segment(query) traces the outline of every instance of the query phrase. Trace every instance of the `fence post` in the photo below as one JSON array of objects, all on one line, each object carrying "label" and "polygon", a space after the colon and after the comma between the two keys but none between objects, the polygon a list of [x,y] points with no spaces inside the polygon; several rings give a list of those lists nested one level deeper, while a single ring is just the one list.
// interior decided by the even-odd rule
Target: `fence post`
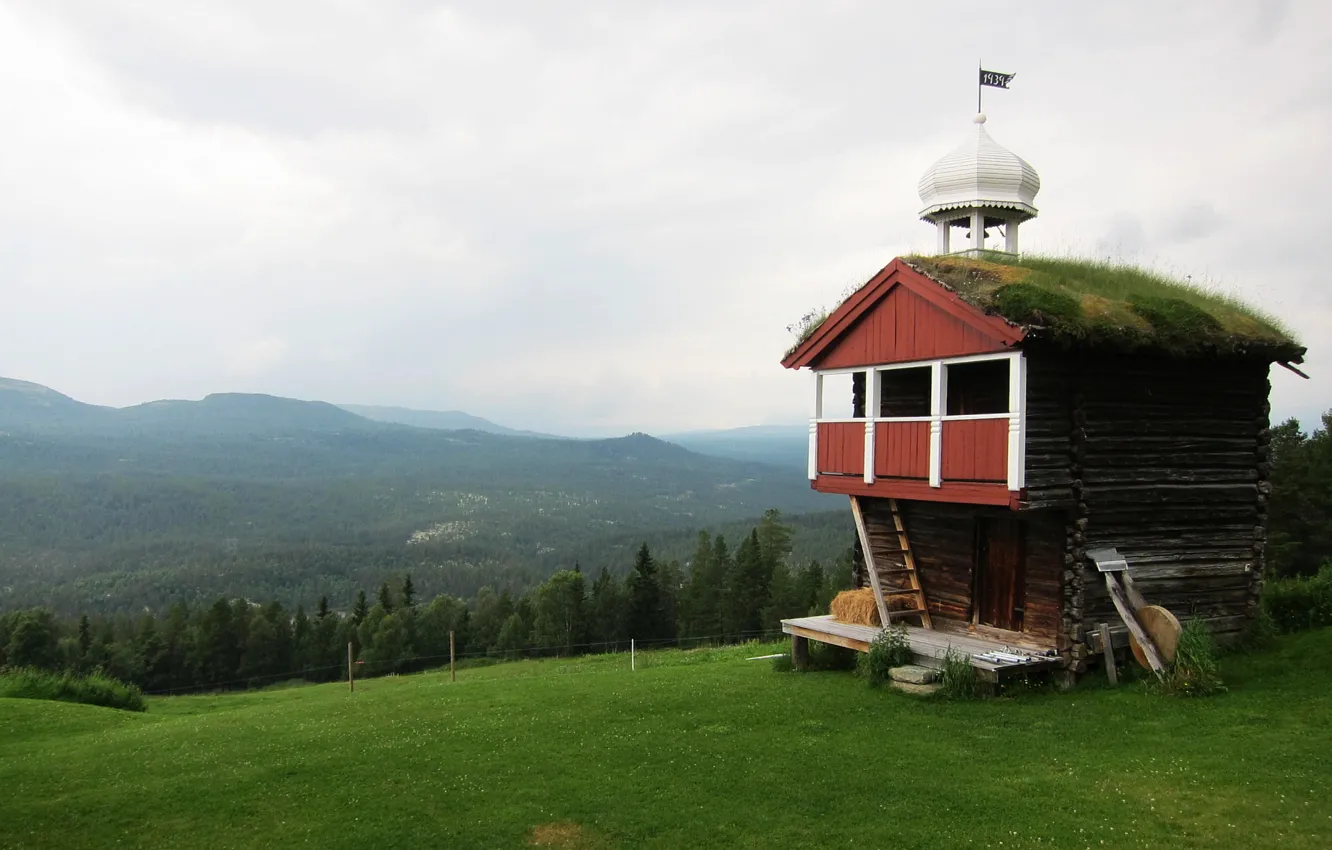
[{"label": "fence post", "polygon": [[349,640],[347,647],[348,671],[349,692],[354,692],[354,673],[353,644]]},{"label": "fence post", "polygon": [[631,637],[631,672],[635,671],[636,668],[635,663],[635,641]]},{"label": "fence post", "polygon": [[455,634],[453,630],[450,630],[449,634],[450,648],[450,670],[451,682],[456,682],[455,661]]}]

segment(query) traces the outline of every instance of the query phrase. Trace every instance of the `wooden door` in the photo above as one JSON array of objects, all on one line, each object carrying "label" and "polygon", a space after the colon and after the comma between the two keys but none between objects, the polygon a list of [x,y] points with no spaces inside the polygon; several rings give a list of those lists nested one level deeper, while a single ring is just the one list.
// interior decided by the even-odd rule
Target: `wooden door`
[{"label": "wooden door", "polygon": [[1025,527],[1023,523],[1010,519],[983,519],[978,522],[975,585],[973,604],[974,620],[979,624],[1012,631],[1021,631],[1025,589]]}]

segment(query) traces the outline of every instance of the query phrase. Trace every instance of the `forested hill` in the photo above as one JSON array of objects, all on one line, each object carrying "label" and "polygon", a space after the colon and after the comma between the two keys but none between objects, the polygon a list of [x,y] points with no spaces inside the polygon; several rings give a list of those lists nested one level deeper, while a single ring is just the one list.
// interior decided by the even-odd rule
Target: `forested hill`
[{"label": "forested hill", "polygon": [[482,584],[521,589],[579,561],[587,570],[627,571],[638,540],[680,536],[757,516],[770,507],[792,514],[841,508],[840,502],[812,492],[799,470],[701,455],[642,434],[606,440],[537,439],[477,432],[431,430],[369,421],[332,405],[263,396],[215,395],[198,402],[159,402],[119,410],[86,405],[43,387],[9,381],[0,386],[0,608],[47,603],[63,610],[124,610],[222,594],[296,600],[328,595],[337,605],[343,594],[410,569],[427,597],[437,591],[469,596]]}]

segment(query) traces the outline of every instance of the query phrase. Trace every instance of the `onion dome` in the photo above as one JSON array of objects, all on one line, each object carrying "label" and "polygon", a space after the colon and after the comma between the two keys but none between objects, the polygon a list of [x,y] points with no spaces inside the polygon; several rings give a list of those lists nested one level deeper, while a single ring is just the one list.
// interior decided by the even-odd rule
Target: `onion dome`
[{"label": "onion dome", "polygon": [[987,117],[982,112],[973,119],[976,126],[974,134],[960,146],[936,162],[920,179],[917,189],[924,207],[919,214],[926,221],[938,221],[943,213],[954,210],[981,209],[1005,209],[1018,211],[1017,221],[1023,221],[1038,215],[1033,203],[1040,186],[1040,179],[1034,168],[1020,157],[993,141],[983,128]]}]

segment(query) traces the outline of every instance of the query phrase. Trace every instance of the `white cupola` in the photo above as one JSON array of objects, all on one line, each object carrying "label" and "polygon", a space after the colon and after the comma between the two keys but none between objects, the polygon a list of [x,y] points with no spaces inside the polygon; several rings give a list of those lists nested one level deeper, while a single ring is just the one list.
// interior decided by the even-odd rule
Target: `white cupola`
[{"label": "white cupola", "polygon": [[969,243],[963,253],[977,253],[985,250],[986,229],[1001,228],[1006,252],[1018,254],[1018,228],[1021,223],[1035,217],[1038,212],[1033,203],[1040,186],[1039,175],[1029,163],[992,140],[985,130],[986,115],[979,113],[974,117],[975,131],[962,145],[936,162],[920,179],[917,189],[924,207],[920,213],[922,220],[935,224],[938,232],[938,254],[950,254],[950,229],[957,227],[968,229]]}]

